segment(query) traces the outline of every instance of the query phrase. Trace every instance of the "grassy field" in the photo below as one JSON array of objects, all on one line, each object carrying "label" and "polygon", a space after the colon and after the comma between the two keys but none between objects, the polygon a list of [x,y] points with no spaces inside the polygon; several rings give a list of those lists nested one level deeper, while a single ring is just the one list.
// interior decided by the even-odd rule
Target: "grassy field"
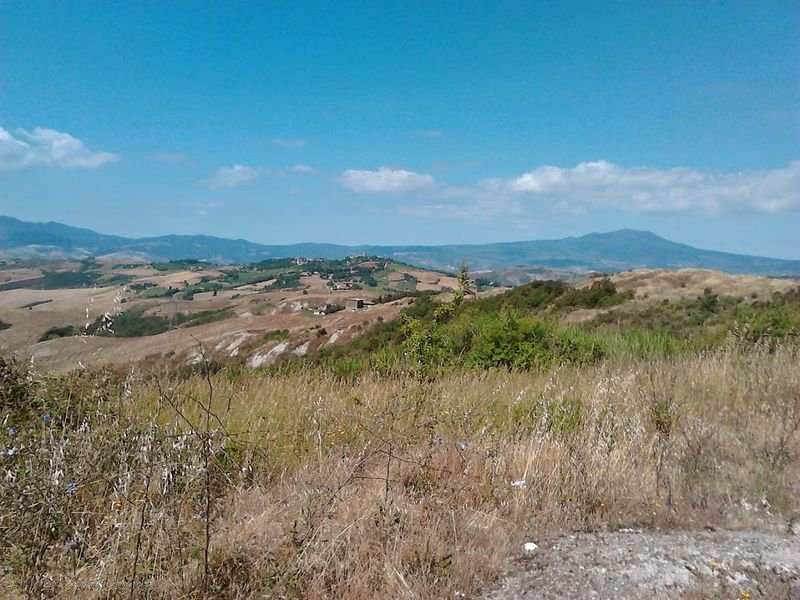
[{"label": "grassy field", "polygon": [[105,598],[425,598],[472,595],[496,578],[505,560],[524,542],[575,530],[634,527],[695,528],[711,525],[741,527],[767,517],[787,522],[798,517],[798,437],[800,433],[800,375],[797,347],[731,341],[711,351],[645,359],[607,359],[585,366],[558,365],[525,372],[503,369],[456,370],[428,379],[411,370],[389,376],[366,372],[351,381],[314,366],[281,375],[227,368],[212,374],[199,366],[193,374],[89,371],[57,376],[31,373],[7,359],[0,364],[0,400],[5,417],[0,550],[4,567],[2,597]]},{"label": "grassy field", "polygon": [[[271,319],[272,328],[245,332],[223,351],[216,338],[193,338],[195,361],[167,365],[163,359],[62,373],[39,371],[13,358],[0,358],[0,401],[3,480],[0,484],[0,596],[7,598],[406,598],[473,597],[495,581],[527,540],[543,541],[569,532],[639,528],[672,529],[790,527],[800,516],[800,295],[788,286],[759,299],[751,294],[721,295],[706,287],[698,295],[643,299],[623,282],[600,278],[578,288],[558,282],[541,282],[477,298],[465,287],[445,301],[425,294],[403,300],[400,319],[377,318],[342,346],[319,345],[337,333],[305,326],[315,345],[292,351],[292,330]],[[171,335],[208,326],[227,332],[232,315],[222,306],[190,314]],[[145,325],[164,326],[166,316],[130,311],[110,325],[146,344]],[[238,348],[276,348],[291,356],[255,369]],[[76,343],[109,354],[109,337],[91,335],[47,343]],[[280,305],[256,295],[252,309],[271,313]],[[578,311],[587,316],[577,324],[567,319]]]}]

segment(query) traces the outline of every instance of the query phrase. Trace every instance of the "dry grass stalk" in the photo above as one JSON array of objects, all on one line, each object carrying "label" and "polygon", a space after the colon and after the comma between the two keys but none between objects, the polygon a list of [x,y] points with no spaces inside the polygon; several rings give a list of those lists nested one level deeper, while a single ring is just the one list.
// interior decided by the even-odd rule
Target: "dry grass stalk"
[{"label": "dry grass stalk", "polygon": [[340,598],[424,598],[473,593],[492,579],[523,541],[594,528],[736,526],[767,514],[788,519],[797,515],[800,379],[797,350],[779,347],[776,351],[723,349],[706,355],[627,364],[604,363],[590,368],[557,368],[545,373],[465,372],[421,382],[415,378],[366,376],[351,384],[317,372],[257,377],[224,372],[182,380],[136,375],[124,383],[78,374],[67,383],[35,382],[36,393],[60,398],[52,424],[35,421],[5,465],[0,541],[7,572],[2,581],[6,597],[99,598],[246,598],[269,597]]}]

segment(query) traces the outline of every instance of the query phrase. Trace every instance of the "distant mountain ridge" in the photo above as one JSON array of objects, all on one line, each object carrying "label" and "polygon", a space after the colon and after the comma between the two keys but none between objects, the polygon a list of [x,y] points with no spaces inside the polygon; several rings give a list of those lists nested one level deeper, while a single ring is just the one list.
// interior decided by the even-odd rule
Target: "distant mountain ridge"
[{"label": "distant mountain ridge", "polygon": [[614,272],[637,268],[706,268],[731,273],[800,277],[800,260],[787,260],[735,254],[701,249],[667,240],[650,232],[627,229],[560,239],[469,245],[411,246],[349,246],[319,243],[307,243],[288,245],[263,245],[240,239],[234,240],[204,235],[174,235],[140,238],[129,238],[103,234],[54,222],[36,224],[0,215],[0,255],[12,258],[79,258],[112,256],[152,260],[196,259],[217,263],[250,263],[270,258],[309,257],[335,259],[357,254],[377,255],[432,269],[455,271],[465,259],[473,270],[486,270],[525,266],[581,272]]}]

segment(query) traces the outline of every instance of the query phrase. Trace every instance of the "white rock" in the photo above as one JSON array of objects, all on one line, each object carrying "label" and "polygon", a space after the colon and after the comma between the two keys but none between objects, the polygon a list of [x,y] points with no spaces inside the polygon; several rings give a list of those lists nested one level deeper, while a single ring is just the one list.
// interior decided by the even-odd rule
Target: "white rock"
[{"label": "white rock", "polygon": [[307,354],[309,347],[310,343],[311,342],[307,341],[306,342],[296,348],[291,353],[297,356],[303,356]]},{"label": "white rock", "polygon": [[538,548],[537,544],[536,544],[532,542],[526,542],[523,547],[525,553],[531,553],[535,552]]}]

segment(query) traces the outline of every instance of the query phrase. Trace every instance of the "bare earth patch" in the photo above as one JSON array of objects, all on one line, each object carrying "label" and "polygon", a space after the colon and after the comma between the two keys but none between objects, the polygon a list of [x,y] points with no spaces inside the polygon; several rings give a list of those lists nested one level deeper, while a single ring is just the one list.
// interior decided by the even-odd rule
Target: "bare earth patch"
[{"label": "bare earth patch", "polygon": [[565,600],[591,598],[637,599],[644,598],[800,598],[800,536],[746,532],[712,531],[663,533],[637,531],[610,533],[587,533],[568,536],[541,545],[527,555],[517,559],[509,574],[498,588],[482,596],[482,600],[496,600],[557,598]]}]

